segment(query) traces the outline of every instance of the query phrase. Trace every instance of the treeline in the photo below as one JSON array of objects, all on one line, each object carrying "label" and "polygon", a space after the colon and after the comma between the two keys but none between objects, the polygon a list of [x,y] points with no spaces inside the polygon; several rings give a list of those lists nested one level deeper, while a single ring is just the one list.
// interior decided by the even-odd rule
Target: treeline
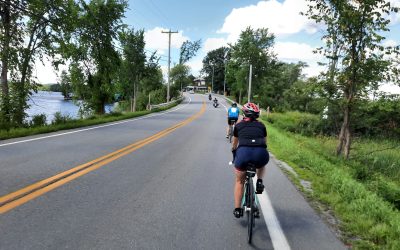
[{"label": "treeline", "polygon": [[[0,43],[1,77],[0,110],[0,129],[6,129],[27,126],[26,111],[28,107],[27,101],[34,91],[38,90],[39,84],[33,74],[36,61],[51,60],[53,68],[58,69],[62,65],[67,65],[68,69],[62,72],[58,85],[66,98],[72,95],[74,99],[83,100],[81,109],[94,114],[105,114],[104,105],[117,99],[126,110],[132,111],[145,109],[150,95],[152,103],[158,103],[165,102],[167,98],[167,89],[163,81],[163,76],[156,51],[150,53],[145,49],[144,30],[136,30],[123,23],[124,14],[128,6],[127,0],[94,0],[88,1],[76,0],[29,1],[15,0],[0,0]],[[191,58],[199,48],[199,43],[187,41],[181,48],[181,65]],[[173,89],[170,94],[170,98],[176,97],[179,93]]]},{"label": "treeline", "polygon": [[206,75],[207,82],[214,80],[213,91],[223,93],[224,87],[227,94],[242,103],[247,102],[250,65],[252,70],[251,100],[265,109],[269,107],[271,111],[298,111],[316,114],[319,120],[306,122],[311,128],[313,134],[338,135],[337,154],[348,158],[353,136],[395,136],[400,139],[400,99],[398,95],[386,95],[378,92],[379,86],[386,82],[400,84],[399,47],[386,45],[384,36],[389,30],[390,14],[399,10],[386,1],[318,1],[309,1],[308,11],[302,14],[317,23],[321,23],[325,29],[321,39],[325,44],[315,52],[325,56],[326,70],[317,77],[305,78],[301,72],[307,66],[304,62],[286,63],[279,61],[273,51],[275,37],[266,29],[256,29],[248,28],[242,32],[236,43],[209,52],[203,61],[203,71]]}]

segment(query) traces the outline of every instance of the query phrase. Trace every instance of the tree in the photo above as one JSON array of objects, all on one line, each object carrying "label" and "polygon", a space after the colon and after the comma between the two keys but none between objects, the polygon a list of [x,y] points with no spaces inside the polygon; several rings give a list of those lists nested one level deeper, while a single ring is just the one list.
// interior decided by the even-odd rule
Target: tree
[{"label": "tree", "polygon": [[214,79],[214,87],[213,91],[215,90],[220,91],[218,90],[223,90],[223,84],[225,76],[225,65],[226,61],[225,60],[229,58],[224,58],[228,51],[228,47],[220,47],[220,48],[210,51],[207,54],[202,61],[203,63],[203,67],[201,71],[202,73],[206,74],[206,76],[205,80],[210,83],[213,77]]},{"label": "tree", "polygon": [[177,91],[180,90],[190,84],[189,74],[190,70],[190,67],[186,65],[182,64],[176,64],[171,70],[170,74],[170,78],[173,83],[171,92],[176,94]]},{"label": "tree", "polygon": [[2,79],[2,103],[0,119],[17,126],[22,126],[26,115],[24,110],[28,107],[27,100],[32,91],[37,89],[37,84],[32,76],[32,72],[36,59],[43,61],[45,56],[54,57],[54,52],[56,44],[56,36],[63,27],[62,23],[68,19],[73,0],[65,1],[61,0],[45,1],[34,0],[30,1],[13,1],[5,0],[0,3],[1,12],[1,41]]},{"label": "tree", "polygon": [[196,55],[197,51],[200,49],[201,45],[201,40],[196,40],[198,41],[191,42],[188,40],[182,44],[182,45],[180,49],[180,55],[179,64],[183,64],[187,62]]},{"label": "tree", "polygon": [[135,31],[133,30],[125,30],[121,32],[119,36],[123,51],[123,58],[121,70],[120,75],[120,79],[123,89],[123,93],[129,95],[131,102],[131,112],[136,111],[137,91],[138,92],[140,82],[145,68],[146,56],[144,49],[145,47],[144,34],[144,30]]},{"label": "tree", "polygon": [[391,81],[399,83],[399,72],[390,56],[399,56],[399,47],[387,47],[382,44],[384,38],[383,33],[389,31],[388,26],[390,22],[388,14],[399,10],[390,6],[390,2],[383,0],[365,1],[317,0],[309,0],[309,8],[305,15],[318,23],[322,23],[326,25],[327,31],[322,40],[325,41],[325,46],[317,51],[323,54],[331,62],[330,67],[328,72],[324,74],[327,83],[333,84],[341,101],[340,104],[343,114],[343,120],[339,135],[339,141],[337,147],[337,155],[342,155],[346,158],[349,158],[351,144],[352,114],[357,106],[357,101],[361,98],[367,95],[369,90],[377,89],[380,84],[385,81]]},{"label": "tree", "polygon": [[68,71],[63,70],[60,77],[60,84],[59,82],[61,92],[64,97],[64,99],[70,99],[71,97],[70,95],[72,91],[72,86],[71,79],[67,72]]},{"label": "tree", "polygon": [[74,97],[83,99],[96,114],[104,114],[105,110],[103,106],[113,98],[113,90],[116,77],[120,63],[120,57],[113,44],[117,40],[119,31],[123,28],[122,19],[128,3],[124,0],[93,0],[88,3],[83,0],[81,0],[76,27],[69,44],[66,45],[65,56],[71,57],[75,71],[84,76],[84,81],[75,83],[74,91],[80,91],[75,93]]},{"label": "tree", "polygon": [[249,69],[250,63],[252,66],[252,93],[261,93],[261,86],[265,83],[265,79],[267,75],[271,74],[271,70],[275,67],[276,61],[276,57],[272,50],[275,38],[273,34],[269,33],[268,30],[263,28],[254,30],[249,27],[241,33],[238,41],[234,45],[230,45],[231,60],[228,64],[227,73],[235,76],[227,78],[231,79],[235,79],[238,84],[235,86],[240,87],[233,90],[236,96],[240,96],[245,92],[247,92],[246,84],[248,81]]}]

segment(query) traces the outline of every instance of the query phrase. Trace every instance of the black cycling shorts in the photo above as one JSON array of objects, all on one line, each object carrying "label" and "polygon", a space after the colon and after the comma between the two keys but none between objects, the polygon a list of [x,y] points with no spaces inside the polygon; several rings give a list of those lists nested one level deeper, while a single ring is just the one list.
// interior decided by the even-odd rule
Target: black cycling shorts
[{"label": "black cycling shorts", "polygon": [[228,117],[227,122],[228,120],[228,125],[232,125],[236,123],[238,120],[238,118],[232,117]]},{"label": "black cycling shorts", "polygon": [[269,154],[266,148],[264,147],[248,147],[242,146],[237,149],[235,158],[234,163],[235,168],[239,171],[246,171],[246,167],[248,163],[250,163],[254,164],[257,168],[261,168],[265,166],[269,161]]}]

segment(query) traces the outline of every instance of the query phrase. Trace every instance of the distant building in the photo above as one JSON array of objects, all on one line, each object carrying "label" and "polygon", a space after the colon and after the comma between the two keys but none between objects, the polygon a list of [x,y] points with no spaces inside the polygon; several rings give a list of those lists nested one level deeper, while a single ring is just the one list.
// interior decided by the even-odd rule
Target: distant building
[{"label": "distant building", "polygon": [[193,86],[196,91],[207,91],[207,88],[206,83],[204,78],[195,78],[193,82],[194,82]]}]

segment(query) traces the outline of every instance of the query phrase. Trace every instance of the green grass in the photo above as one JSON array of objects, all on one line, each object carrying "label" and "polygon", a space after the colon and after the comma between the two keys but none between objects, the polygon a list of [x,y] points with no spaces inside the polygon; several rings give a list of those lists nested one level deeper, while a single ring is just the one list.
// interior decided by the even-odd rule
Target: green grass
[{"label": "green grass", "polygon": [[86,119],[73,119],[69,120],[62,124],[41,126],[39,127],[21,128],[17,128],[8,130],[0,130],[0,138],[1,140],[21,137],[40,134],[53,132],[61,130],[72,129],[111,122],[122,120],[134,118],[156,112],[162,111],[174,107],[179,103],[175,103],[167,107],[160,108],[154,109],[150,111],[142,111],[130,113],[117,113],[107,114],[100,116],[92,116]]},{"label": "green grass", "polygon": [[[313,192],[306,195],[320,202],[331,208],[337,218],[341,221],[340,228],[344,233],[344,241],[348,242],[358,249],[400,249],[400,213],[393,201],[397,196],[389,198],[383,195],[397,193],[392,190],[398,190],[400,180],[395,178],[398,174],[398,161],[400,157],[398,150],[379,151],[367,154],[375,149],[382,148],[382,141],[356,140],[354,146],[353,159],[348,162],[334,156],[336,143],[335,138],[323,137],[308,137],[293,133],[277,128],[275,124],[266,123],[268,128],[268,144],[271,151],[278,158],[286,162],[294,168],[301,178],[312,182]],[[384,145],[397,146],[396,142],[385,141]],[[378,162],[390,155],[390,165],[388,161]],[[390,171],[386,168],[380,169],[384,166],[392,166]],[[360,173],[367,174],[361,179]],[[367,167],[367,171],[362,169],[366,166],[374,166]]]}]

